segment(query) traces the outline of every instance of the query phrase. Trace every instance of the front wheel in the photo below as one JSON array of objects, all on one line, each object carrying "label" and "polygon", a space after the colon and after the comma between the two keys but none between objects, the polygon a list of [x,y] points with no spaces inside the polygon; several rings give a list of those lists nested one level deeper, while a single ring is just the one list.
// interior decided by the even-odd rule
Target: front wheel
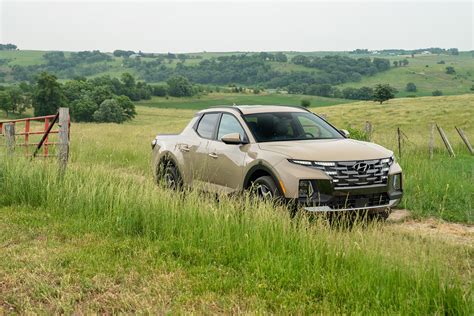
[{"label": "front wheel", "polygon": [[167,161],[162,164],[161,165],[157,173],[158,177],[158,183],[162,184],[168,188],[174,190],[179,190],[182,186],[183,182],[178,169],[172,162]]},{"label": "front wheel", "polygon": [[282,197],[282,196],[276,185],[275,181],[269,176],[263,176],[256,179],[252,184],[253,191],[255,195],[259,198],[263,200],[277,200]]}]

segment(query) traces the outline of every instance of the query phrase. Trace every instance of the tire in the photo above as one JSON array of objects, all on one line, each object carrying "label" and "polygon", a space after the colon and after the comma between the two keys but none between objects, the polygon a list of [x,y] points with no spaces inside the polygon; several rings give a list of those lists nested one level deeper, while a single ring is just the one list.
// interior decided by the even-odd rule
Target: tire
[{"label": "tire", "polygon": [[166,187],[173,190],[179,190],[182,188],[183,182],[178,169],[172,162],[168,161],[166,161],[160,166],[159,167],[158,174],[159,174],[158,178],[158,182],[163,184]]},{"label": "tire", "polygon": [[252,190],[255,195],[259,198],[263,200],[267,200],[276,201],[282,198],[282,195],[277,187],[275,182],[271,176],[262,176],[253,181],[252,186]]}]

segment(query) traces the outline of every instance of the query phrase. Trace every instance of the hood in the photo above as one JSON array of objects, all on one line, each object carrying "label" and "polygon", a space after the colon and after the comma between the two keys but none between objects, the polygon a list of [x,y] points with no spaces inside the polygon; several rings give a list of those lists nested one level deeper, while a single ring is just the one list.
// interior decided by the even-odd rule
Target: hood
[{"label": "hood", "polygon": [[270,151],[284,155],[292,159],[319,161],[342,161],[365,160],[387,158],[393,155],[393,152],[377,144],[349,139],[325,139],[323,140],[312,140],[290,141],[259,143],[259,147],[263,150]]}]

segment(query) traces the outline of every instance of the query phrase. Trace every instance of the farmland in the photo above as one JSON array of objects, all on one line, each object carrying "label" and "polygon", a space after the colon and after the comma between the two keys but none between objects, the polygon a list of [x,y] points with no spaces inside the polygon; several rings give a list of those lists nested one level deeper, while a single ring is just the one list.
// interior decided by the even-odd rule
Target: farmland
[{"label": "farmland", "polygon": [[[238,199],[221,197],[219,202],[194,191],[182,196],[155,186],[150,175],[150,141],[158,133],[179,132],[198,109],[210,105],[236,103],[260,103],[297,104],[302,96],[209,94],[198,99],[155,98],[137,103],[137,119],[123,124],[75,123],[72,127],[71,162],[64,178],[58,178],[55,163],[0,160],[0,256],[0,312],[35,313],[120,313],[190,312],[201,313],[347,313],[442,314],[472,314],[472,243],[461,244],[403,229],[394,224],[371,223],[367,226],[357,224],[351,229],[340,229],[302,214],[291,220],[284,209],[242,198]],[[373,140],[397,152],[395,130],[399,126],[407,136],[399,162],[405,170],[405,197],[402,207],[409,209],[417,221],[428,217],[472,224],[473,162],[454,130],[454,125],[463,128],[472,140],[473,134],[474,99],[472,94],[454,96],[395,99],[381,105],[370,102],[335,104],[323,98],[314,98],[312,111],[326,114],[330,122],[341,128],[362,128],[368,119],[374,125]],[[457,154],[456,158],[449,158],[437,136],[434,159],[428,159],[427,142],[432,121],[445,128]]]}]

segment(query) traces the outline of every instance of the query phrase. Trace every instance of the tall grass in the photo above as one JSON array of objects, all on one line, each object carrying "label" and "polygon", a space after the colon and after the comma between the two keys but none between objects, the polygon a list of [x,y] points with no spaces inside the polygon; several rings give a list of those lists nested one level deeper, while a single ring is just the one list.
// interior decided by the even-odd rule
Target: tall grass
[{"label": "tall grass", "polygon": [[[196,296],[203,290],[222,295],[234,295],[252,299],[255,305],[248,307],[249,311],[357,313],[370,312],[376,314],[469,314],[472,301],[468,286],[461,282],[460,271],[454,271],[443,265],[447,257],[445,246],[426,241],[418,242],[390,228],[375,223],[366,227],[357,225],[351,229],[336,229],[302,215],[292,220],[284,210],[247,199],[221,198],[219,202],[192,191],[182,195],[158,188],[149,179],[125,174],[115,174],[103,167],[72,165],[64,177],[58,175],[54,166],[44,163],[2,160],[0,164],[0,206],[23,206],[46,211],[52,216],[74,224],[68,225],[69,229],[115,236],[117,238],[139,238],[156,245],[156,257],[163,257],[184,269],[193,280],[191,293]],[[465,259],[466,253],[461,251],[457,254]]]}]

